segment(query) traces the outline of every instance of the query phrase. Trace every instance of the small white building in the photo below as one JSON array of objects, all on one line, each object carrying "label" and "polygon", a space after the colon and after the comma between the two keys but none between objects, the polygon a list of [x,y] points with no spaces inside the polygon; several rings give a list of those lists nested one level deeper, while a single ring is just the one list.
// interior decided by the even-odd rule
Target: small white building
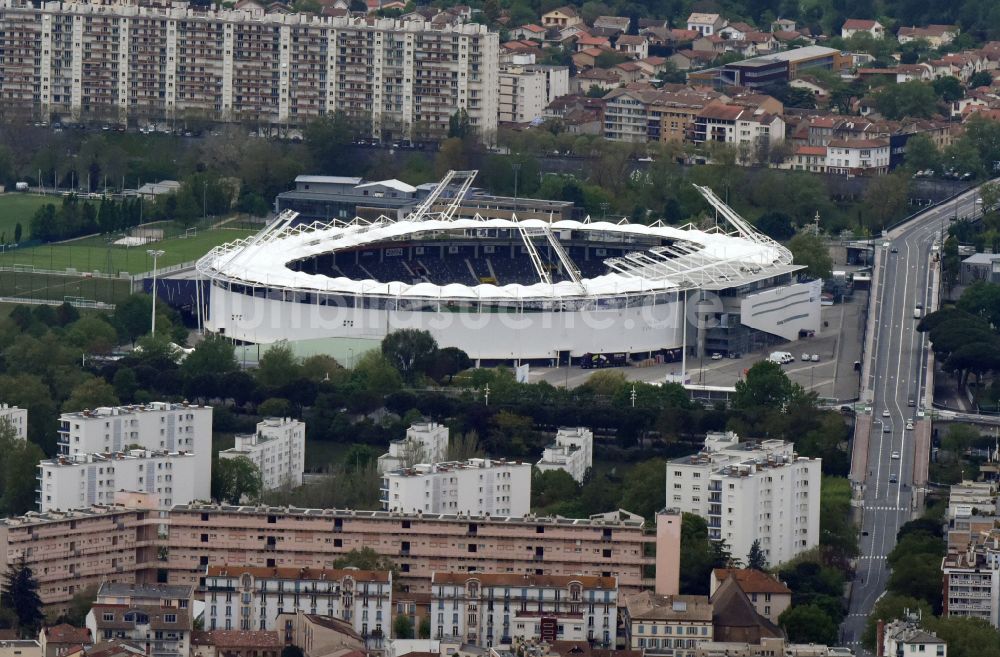
[{"label": "small white building", "polygon": [[279,613],[303,613],[331,617],[348,622],[360,636],[370,639],[381,637],[369,648],[381,648],[381,638],[389,638],[391,625],[392,593],[392,573],[388,571],[371,571],[355,569],[316,569],[292,567],[273,568],[223,565],[210,566],[205,571],[205,630],[280,630],[276,623]]},{"label": "small white building", "polygon": [[148,404],[95,408],[73,413],[65,413],[60,416],[58,443],[59,454],[66,456],[80,454],[121,452],[133,447],[149,450],[173,452],[182,451],[197,455],[197,480],[203,482],[211,482],[212,407],[184,403],[154,402]]},{"label": "small white building", "polygon": [[883,651],[879,653],[887,657],[947,657],[947,644],[934,633],[921,628],[919,617],[915,614],[908,614],[907,618],[893,621],[885,625],[883,629]]},{"label": "small white building", "polygon": [[235,436],[235,447],[219,451],[219,458],[230,459],[240,457],[246,457],[257,466],[260,471],[262,480],[262,490],[271,490],[283,487],[297,487],[302,485],[304,466],[305,436],[305,423],[289,418],[266,418],[257,424],[256,434]]},{"label": "small white building", "polygon": [[710,36],[715,34],[727,25],[727,21],[718,14],[714,13],[702,13],[697,12],[690,14],[687,20],[687,29],[697,31],[703,36]]},{"label": "small white building", "polygon": [[447,427],[434,422],[413,423],[408,429],[404,439],[392,441],[389,446],[389,452],[380,456],[378,460],[378,467],[380,474],[406,467],[410,467],[422,462],[436,463],[446,461],[449,442],[449,431]]},{"label": "small white building", "polygon": [[568,576],[540,576],[510,573],[450,573],[434,572],[430,602],[432,636],[438,640],[457,639],[465,643],[483,647],[507,645],[519,639],[558,641],[592,642],[598,646],[613,647],[616,629],[618,597],[617,578],[578,575]]},{"label": "small white building", "polygon": [[198,478],[198,458],[190,452],[173,452],[133,449],[125,452],[77,454],[40,461],[38,472],[38,499],[40,512],[86,508],[96,504],[112,504],[118,491],[138,491],[158,495],[161,510],[177,505],[210,498],[210,480]]},{"label": "small white building", "polygon": [[888,139],[839,139],[830,141],[827,146],[827,159],[826,166],[829,173],[844,175],[883,175],[887,173],[889,168],[890,148]]},{"label": "small white building", "polygon": [[588,428],[583,427],[567,428],[558,428],[555,438],[555,443],[548,446],[544,449],[542,457],[535,466],[541,471],[562,470],[568,472],[578,482],[582,482],[588,469],[592,467],[593,459],[593,432]]},{"label": "small white building", "polygon": [[881,23],[876,20],[848,19],[843,25],[841,29],[841,37],[846,39],[858,33],[865,32],[869,34],[875,39],[883,39],[885,35],[885,28]]},{"label": "small white building", "polygon": [[792,443],[779,440],[741,442],[736,433],[708,433],[703,451],[698,454],[669,461],[666,466],[666,506],[701,516],[707,521],[710,540],[725,540],[734,555],[746,556],[757,539],[770,566],[781,564],[818,544],[821,473],[821,459],[797,457]]},{"label": "small white building", "polygon": [[0,405],[0,422],[5,420],[14,431],[17,439],[26,439],[27,433],[28,416],[27,409],[24,409],[4,403]]},{"label": "small white building", "polygon": [[381,493],[383,510],[410,513],[418,512],[522,517],[530,513],[531,485],[531,464],[493,459],[474,458],[463,462],[449,462],[422,464],[386,473],[383,478]]}]

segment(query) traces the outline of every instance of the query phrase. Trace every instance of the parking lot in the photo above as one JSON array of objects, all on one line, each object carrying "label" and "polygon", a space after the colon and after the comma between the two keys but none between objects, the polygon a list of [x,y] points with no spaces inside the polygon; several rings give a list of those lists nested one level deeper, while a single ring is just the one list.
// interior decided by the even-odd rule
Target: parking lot
[{"label": "parking lot", "polygon": [[[789,351],[796,359],[782,367],[791,379],[807,389],[816,391],[819,397],[850,401],[858,396],[859,375],[854,369],[854,362],[861,358],[862,315],[867,299],[866,292],[855,292],[852,302],[822,307],[822,328],[813,338],[805,338],[773,347],[764,351],[748,353],[737,359],[727,358],[712,360],[711,355],[688,360],[688,377],[692,384],[711,386],[733,386],[754,363],[767,358],[772,351]],[[531,368],[530,382],[546,381],[553,385],[575,387],[583,384],[596,370],[583,370],[576,366],[569,368]],[[623,373],[629,381],[662,382],[669,375],[681,375],[680,362],[644,367],[635,366],[611,370]],[[820,356],[818,362],[800,360],[803,354]]]}]

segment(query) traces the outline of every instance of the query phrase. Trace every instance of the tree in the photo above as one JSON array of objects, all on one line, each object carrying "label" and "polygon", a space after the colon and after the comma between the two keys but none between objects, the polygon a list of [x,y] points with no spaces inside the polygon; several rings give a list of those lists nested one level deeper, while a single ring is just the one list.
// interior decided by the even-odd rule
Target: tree
[{"label": "tree", "polygon": [[746,410],[760,408],[782,411],[791,399],[796,387],[789,379],[779,364],[765,360],[756,363],[750,367],[744,379],[737,381],[731,407],[740,410]]},{"label": "tree", "polygon": [[0,514],[10,516],[21,515],[36,508],[34,488],[36,484],[35,478],[38,470],[38,463],[46,456],[34,442],[16,438],[8,425],[6,429],[0,428],[0,453],[3,457],[0,461]]},{"label": "tree", "polygon": [[949,103],[963,98],[965,94],[965,90],[960,80],[953,76],[945,76],[934,79],[932,83],[933,89],[936,95],[942,100]]},{"label": "tree", "polygon": [[232,343],[222,335],[216,334],[209,334],[196,346],[194,351],[187,355],[181,366],[181,370],[186,377],[192,377],[201,374],[208,374],[221,375],[238,369],[238,364],[236,360]]},{"label": "tree", "polygon": [[472,129],[471,121],[467,112],[463,107],[453,113],[449,119],[449,123],[448,138],[456,138],[464,140],[472,134]]},{"label": "tree", "polygon": [[663,500],[650,494],[650,491],[661,491],[666,489],[666,462],[661,459],[651,459],[635,465],[629,472],[623,484],[620,499],[620,507],[645,517],[650,526],[655,526],[656,513],[662,509]]},{"label": "tree", "polygon": [[956,424],[949,425],[947,432],[941,442],[941,447],[955,454],[958,457],[962,457],[975,441],[981,437],[980,432],[973,427],[968,425]]},{"label": "tree", "polygon": [[916,613],[924,618],[929,618],[933,615],[930,607],[925,601],[910,597],[894,594],[890,592],[881,598],[875,605],[868,619],[862,642],[867,648],[871,649],[875,648],[877,623],[880,619],[886,623],[905,617],[906,612]]},{"label": "tree", "polygon": [[404,380],[412,383],[418,373],[423,371],[431,361],[437,350],[437,344],[434,338],[426,331],[415,329],[402,329],[388,333],[381,343],[381,351],[384,357],[397,369]]},{"label": "tree", "polygon": [[113,321],[123,339],[129,340],[134,346],[137,339],[150,331],[151,324],[152,300],[150,296],[145,294],[133,294],[117,305],[113,314]]},{"label": "tree", "polygon": [[412,639],[414,632],[414,625],[410,617],[404,614],[398,614],[393,622],[393,639]]},{"label": "tree", "polygon": [[38,583],[26,561],[26,556],[22,554],[19,561],[10,564],[0,589],[0,608],[13,609],[18,621],[18,628],[22,636],[27,637],[35,636],[44,619],[41,600],[38,594]]},{"label": "tree", "polygon": [[938,637],[947,643],[949,657],[1000,657],[1000,643],[996,629],[983,619],[956,617],[938,618],[925,616],[923,620],[927,628],[936,633]]},{"label": "tree", "polygon": [[428,639],[431,637],[432,627],[431,622],[429,617],[426,616],[421,619],[419,626],[419,639]]},{"label": "tree", "polygon": [[566,501],[574,499],[580,494],[580,486],[569,473],[563,470],[552,470],[542,471],[534,468],[532,475],[531,502],[531,508],[539,512],[545,513]]},{"label": "tree", "polygon": [[60,622],[64,622],[77,627],[84,627],[86,623],[86,617],[96,599],[98,590],[97,586],[91,586],[78,590],[73,596],[65,613],[59,618]]},{"label": "tree", "polygon": [[752,544],[747,557],[747,568],[764,572],[767,570],[767,559],[761,547],[759,539],[755,539]]},{"label": "tree", "polygon": [[258,382],[262,385],[277,388],[287,385],[298,379],[300,375],[299,364],[287,342],[280,342],[271,345],[260,359],[255,375]]},{"label": "tree", "polygon": [[985,86],[990,86],[994,80],[988,71],[979,71],[970,76],[968,83],[969,89],[973,89]]},{"label": "tree", "polygon": [[262,492],[262,479],[260,469],[244,455],[233,458],[219,458],[214,464],[212,470],[212,495],[215,500],[230,504],[241,504],[246,500],[252,503],[258,500]]},{"label": "tree", "polygon": [[756,222],[756,227],[767,235],[776,240],[781,241],[786,241],[793,237],[795,233],[791,217],[780,211],[770,211],[760,216]]},{"label": "tree", "polygon": [[927,170],[938,170],[940,166],[940,153],[936,145],[930,137],[923,133],[918,133],[907,140],[905,148],[905,161],[908,167],[916,171]]},{"label": "tree", "polygon": [[909,178],[903,172],[899,172],[875,178],[868,187],[864,196],[864,205],[868,221],[868,227],[871,234],[877,234],[893,220],[901,215],[905,209],[908,199]]},{"label": "tree", "polygon": [[304,140],[314,166],[321,172],[327,174],[338,174],[347,172],[358,163],[354,159],[347,157],[347,146],[351,144],[360,131],[341,110],[318,117],[308,124],[304,132]]},{"label": "tree", "polygon": [[806,265],[805,273],[813,278],[828,279],[832,274],[832,259],[826,245],[819,236],[803,233],[799,233],[789,241],[788,246],[792,253],[795,264]]},{"label": "tree", "polygon": [[17,222],[15,226],[14,235],[14,243],[20,243],[22,237],[23,231],[21,222]]},{"label": "tree", "polygon": [[96,377],[90,377],[75,387],[70,396],[62,406],[62,412],[67,413],[75,412],[94,408],[119,405],[120,401],[113,387],[103,379]]},{"label": "tree", "polygon": [[785,631],[790,641],[798,643],[813,643],[829,645],[835,644],[837,640],[837,626],[824,609],[808,604],[787,608],[779,618],[779,624]]},{"label": "tree", "polygon": [[281,652],[281,657],[304,657],[304,652],[301,647],[293,644],[289,644],[284,646]]},{"label": "tree", "polygon": [[930,118],[937,110],[937,98],[934,87],[930,84],[915,80],[902,83],[886,85],[874,94],[875,107],[885,118],[893,120],[904,118]]},{"label": "tree", "polygon": [[950,290],[957,283],[961,264],[961,258],[959,252],[959,243],[957,239],[954,235],[950,235],[945,240],[942,251],[942,255],[941,266],[946,288]]},{"label": "tree", "polygon": [[394,562],[388,557],[380,554],[370,547],[364,547],[360,549],[355,548],[351,550],[346,554],[333,561],[334,568],[340,568],[353,567],[362,570],[372,570],[395,571],[396,567]]}]

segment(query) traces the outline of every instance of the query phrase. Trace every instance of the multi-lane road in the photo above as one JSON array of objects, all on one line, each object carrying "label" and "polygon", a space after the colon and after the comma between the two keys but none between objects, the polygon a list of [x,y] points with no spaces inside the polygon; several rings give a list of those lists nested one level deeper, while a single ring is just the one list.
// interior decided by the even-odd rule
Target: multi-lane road
[{"label": "multi-lane road", "polygon": [[[861,397],[871,402],[871,416],[859,416],[855,440],[862,453],[854,455],[852,477],[859,492],[862,510],[860,556],[852,589],[848,616],[841,629],[843,644],[859,650],[868,615],[884,591],[890,574],[885,558],[893,549],[899,528],[912,517],[919,500],[914,500],[914,476],[918,486],[924,483],[931,420],[918,417],[918,410],[926,404],[927,336],[916,331],[915,311],[919,303],[922,314],[927,312],[931,300],[933,245],[955,216],[968,217],[976,213],[977,190],[971,190],[953,200],[930,209],[890,233],[876,244],[877,273],[873,283],[869,341]],[[913,429],[906,429],[908,421],[913,423]]]}]

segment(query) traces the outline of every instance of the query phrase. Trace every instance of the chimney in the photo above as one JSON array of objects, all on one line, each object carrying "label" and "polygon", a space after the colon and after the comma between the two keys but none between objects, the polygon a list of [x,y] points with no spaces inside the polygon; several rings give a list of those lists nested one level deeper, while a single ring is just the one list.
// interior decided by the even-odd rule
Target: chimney
[{"label": "chimney", "polygon": [[656,549],[654,590],[657,595],[671,596],[679,594],[680,551],[681,515],[677,509],[664,509],[656,515]]},{"label": "chimney", "polygon": [[876,633],[876,657],[884,657],[884,635],[885,631],[884,622],[882,619],[878,619]]}]

